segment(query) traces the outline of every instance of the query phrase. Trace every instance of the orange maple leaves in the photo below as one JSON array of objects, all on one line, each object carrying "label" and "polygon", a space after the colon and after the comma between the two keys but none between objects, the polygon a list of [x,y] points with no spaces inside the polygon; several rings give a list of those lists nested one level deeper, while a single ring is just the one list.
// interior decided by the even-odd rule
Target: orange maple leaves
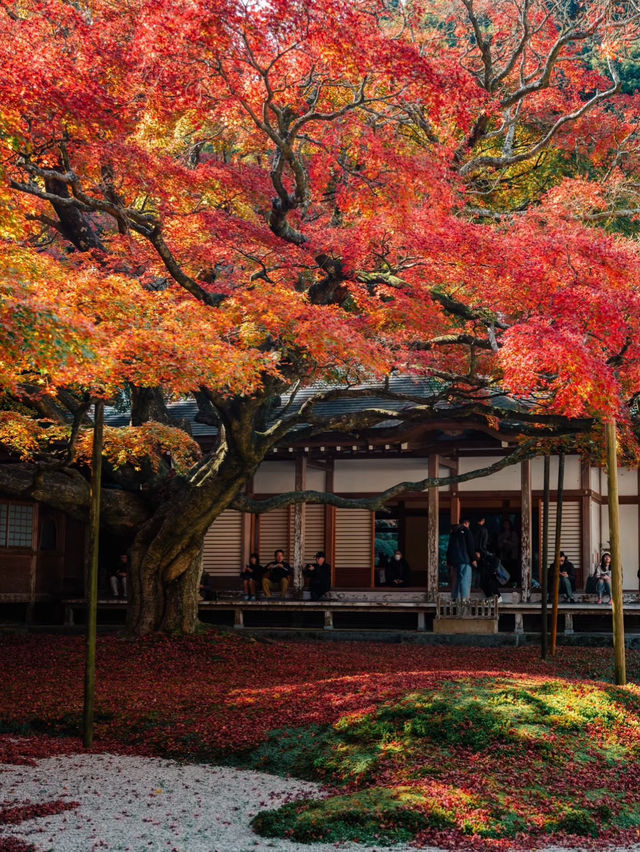
[{"label": "orange maple leaves", "polygon": [[[22,3],[0,17],[0,59],[6,72],[0,85],[2,206],[7,215],[0,251],[6,261],[0,303],[4,325],[0,385],[13,391],[28,379],[45,391],[74,386],[107,396],[126,381],[185,394],[204,386],[224,395],[259,395],[267,378],[314,380],[381,376],[396,368],[483,380],[572,416],[613,413],[637,389],[638,363],[637,251],[633,240],[605,235],[590,224],[615,193],[600,195],[588,178],[562,183],[549,196],[537,191],[538,208],[511,217],[470,221],[464,210],[489,191],[472,168],[472,179],[463,173],[472,158],[505,157],[504,122],[521,122],[508,143],[516,152],[607,80],[581,56],[582,37],[567,41],[561,73],[554,65],[546,83],[540,63],[572,24],[533,3],[531,39],[521,51],[515,3],[435,5],[429,10],[391,12],[380,4],[323,0],[301,3],[269,2],[250,9],[235,2],[172,4],[139,0],[122,8],[97,0],[78,8],[55,0]],[[625,116],[610,110],[595,146],[595,168],[607,160]],[[585,121],[569,123],[552,141],[564,158],[572,145],[588,150]],[[495,66],[505,70],[490,86],[480,41],[488,32],[491,21]],[[584,20],[595,36],[609,25],[605,4],[596,4]],[[77,222],[91,230],[91,244],[78,251]],[[478,350],[443,340],[447,336],[478,340]],[[312,297],[330,283],[332,298]],[[508,184],[511,172],[489,178]],[[481,22],[474,32],[472,11]]]}]

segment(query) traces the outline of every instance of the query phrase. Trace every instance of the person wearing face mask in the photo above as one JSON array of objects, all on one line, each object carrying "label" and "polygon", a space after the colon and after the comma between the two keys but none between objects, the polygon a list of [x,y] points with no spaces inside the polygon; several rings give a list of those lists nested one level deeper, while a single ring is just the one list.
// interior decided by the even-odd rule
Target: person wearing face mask
[{"label": "person wearing face mask", "polygon": [[400,550],[396,550],[386,570],[387,584],[393,586],[405,586],[409,584],[410,571],[410,566]]}]

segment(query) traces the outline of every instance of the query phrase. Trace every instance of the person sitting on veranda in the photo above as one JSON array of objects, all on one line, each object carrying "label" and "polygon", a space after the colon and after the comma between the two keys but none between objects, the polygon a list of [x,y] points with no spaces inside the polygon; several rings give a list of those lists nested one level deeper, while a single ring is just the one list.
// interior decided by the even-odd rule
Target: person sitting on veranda
[{"label": "person sitting on veranda", "polygon": [[217,592],[214,587],[213,578],[211,574],[205,571],[201,577],[199,587],[199,593],[204,601],[210,601],[217,600]]},{"label": "person sitting on veranda", "polygon": [[331,586],[331,566],[326,560],[325,553],[319,550],[315,556],[315,562],[305,564],[304,573],[309,579],[309,587],[311,600],[320,600],[329,590]]},{"label": "person sitting on veranda", "polygon": [[113,567],[110,573],[109,580],[111,593],[113,597],[127,599],[127,585],[129,561],[126,553],[119,555],[119,561]]},{"label": "person sitting on veranda", "polygon": [[285,599],[292,572],[291,566],[284,559],[284,551],[278,548],[274,553],[274,560],[269,563],[265,567],[262,582],[262,587],[266,598],[271,598],[274,586],[280,585],[280,597]]},{"label": "person sitting on veranda", "polygon": [[408,585],[410,576],[410,566],[399,549],[395,551],[393,558],[389,562],[386,571],[387,584],[393,586],[404,586]]},{"label": "person sitting on veranda", "polygon": [[[563,596],[565,602],[572,603],[576,603],[573,592],[576,576],[575,568],[572,563],[568,560],[564,552],[561,551],[559,561],[559,595]],[[555,562],[552,562],[549,567],[548,578],[548,586],[550,597],[553,595],[553,587]]]},{"label": "person sitting on veranda", "polygon": [[250,553],[249,562],[241,570],[240,574],[243,585],[243,600],[256,600],[256,589],[261,586],[264,572],[264,568],[260,565],[258,552]]},{"label": "person sitting on veranda", "polygon": [[596,589],[598,597],[598,603],[602,605],[604,595],[608,596],[608,603],[611,603],[611,557],[610,553],[606,552],[602,555],[600,563],[596,571],[596,578],[597,582]]},{"label": "person sitting on veranda", "polygon": [[501,563],[496,555],[488,551],[482,554],[478,550],[475,555],[479,561],[480,575],[480,586],[487,599],[492,598],[497,598],[498,603],[502,603],[502,598],[500,594],[499,587],[498,569]]}]

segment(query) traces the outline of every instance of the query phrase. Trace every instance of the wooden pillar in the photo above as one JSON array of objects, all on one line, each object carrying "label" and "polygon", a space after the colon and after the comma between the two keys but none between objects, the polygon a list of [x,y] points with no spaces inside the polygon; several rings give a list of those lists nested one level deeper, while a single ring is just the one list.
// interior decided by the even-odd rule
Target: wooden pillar
[{"label": "wooden pillar", "polygon": [[32,509],[31,555],[30,560],[29,595],[29,602],[27,605],[25,616],[25,621],[29,624],[33,622],[35,603],[37,579],[37,570],[39,546],[39,507],[38,503],[34,503]]},{"label": "wooden pillar", "polygon": [[[428,491],[427,545],[427,591],[428,599],[434,601],[438,591],[439,581],[439,491],[437,487],[430,487]],[[428,469],[428,476],[432,478],[438,476],[439,468],[439,457],[436,453],[429,456]]]},{"label": "wooden pillar", "polygon": [[554,549],[554,565],[552,591],[552,620],[551,653],[555,657],[557,643],[558,602],[559,596],[559,561],[561,549],[562,519],[564,482],[564,453],[560,452],[558,459],[558,482],[557,491],[556,514],[555,544]]},{"label": "wooden pillar", "polygon": [[236,608],[234,611],[234,629],[244,629],[243,613],[242,609]]},{"label": "wooden pillar", "polygon": [[521,584],[522,600],[525,602],[529,600],[530,596],[532,569],[532,548],[531,527],[532,519],[531,496],[531,465],[530,460],[521,461]]},{"label": "wooden pillar", "polygon": [[543,485],[544,489],[542,521],[540,548],[541,554],[539,562],[540,568],[541,603],[541,659],[546,659],[548,651],[548,628],[547,597],[549,592],[547,560],[549,520],[550,500],[550,455],[544,454],[544,474]]},{"label": "wooden pillar", "polygon": [[[302,596],[302,591],[304,583],[303,569],[305,546],[305,527],[306,503],[294,503],[293,508],[292,519],[293,531],[293,583],[294,597],[298,598]],[[298,456],[295,463],[295,491],[304,491],[306,483],[306,470],[307,460],[305,456]]]},{"label": "wooden pillar", "polygon": [[590,469],[589,461],[585,459],[581,459],[581,530],[583,547],[582,554],[582,574],[580,586],[584,586],[587,578],[593,569],[592,563],[593,538],[591,520],[591,504]]},{"label": "wooden pillar", "polygon": [[[332,588],[335,584],[335,507],[329,505],[325,505],[325,548],[326,560],[330,563],[332,572],[331,581]],[[328,459],[325,477],[325,491],[329,493],[334,493],[334,463],[333,459]]]},{"label": "wooden pillar", "polygon": [[330,610],[324,610],[324,630],[331,630],[334,628],[333,621],[333,612]]},{"label": "wooden pillar", "polygon": [[456,525],[460,523],[461,510],[460,499],[457,492],[452,492],[451,497],[450,519],[452,526]]},{"label": "wooden pillar", "polygon": [[[257,531],[255,522],[256,516],[250,513],[243,513],[242,522],[242,564],[248,564],[250,553],[258,550],[256,538]],[[247,496],[253,496],[254,491],[253,486],[253,476],[248,483],[246,490]]]}]

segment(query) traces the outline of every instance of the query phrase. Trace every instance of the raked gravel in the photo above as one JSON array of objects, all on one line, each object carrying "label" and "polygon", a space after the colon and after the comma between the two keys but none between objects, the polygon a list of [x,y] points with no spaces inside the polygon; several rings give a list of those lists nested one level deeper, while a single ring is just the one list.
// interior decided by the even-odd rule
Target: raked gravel
[{"label": "raked gravel", "polygon": [[162,759],[103,754],[75,754],[38,760],[35,766],[0,765],[0,804],[57,801],[79,802],[79,807],[50,817],[41,817],[15,825],[0,825],[0,836],[15,836],[32,843],[39,852],[190,852],[255,852],[273,850],[280,852],[369,852],[407,852],[411,846],[380,847],[355,844],[306,844],[279,839],[272,840],[257,836],[248,824],[257,811],[277,807],[290,799],[321,795],[322,788],[317,784],[289,779],[253,771],[207,765],[185,765]]}]

